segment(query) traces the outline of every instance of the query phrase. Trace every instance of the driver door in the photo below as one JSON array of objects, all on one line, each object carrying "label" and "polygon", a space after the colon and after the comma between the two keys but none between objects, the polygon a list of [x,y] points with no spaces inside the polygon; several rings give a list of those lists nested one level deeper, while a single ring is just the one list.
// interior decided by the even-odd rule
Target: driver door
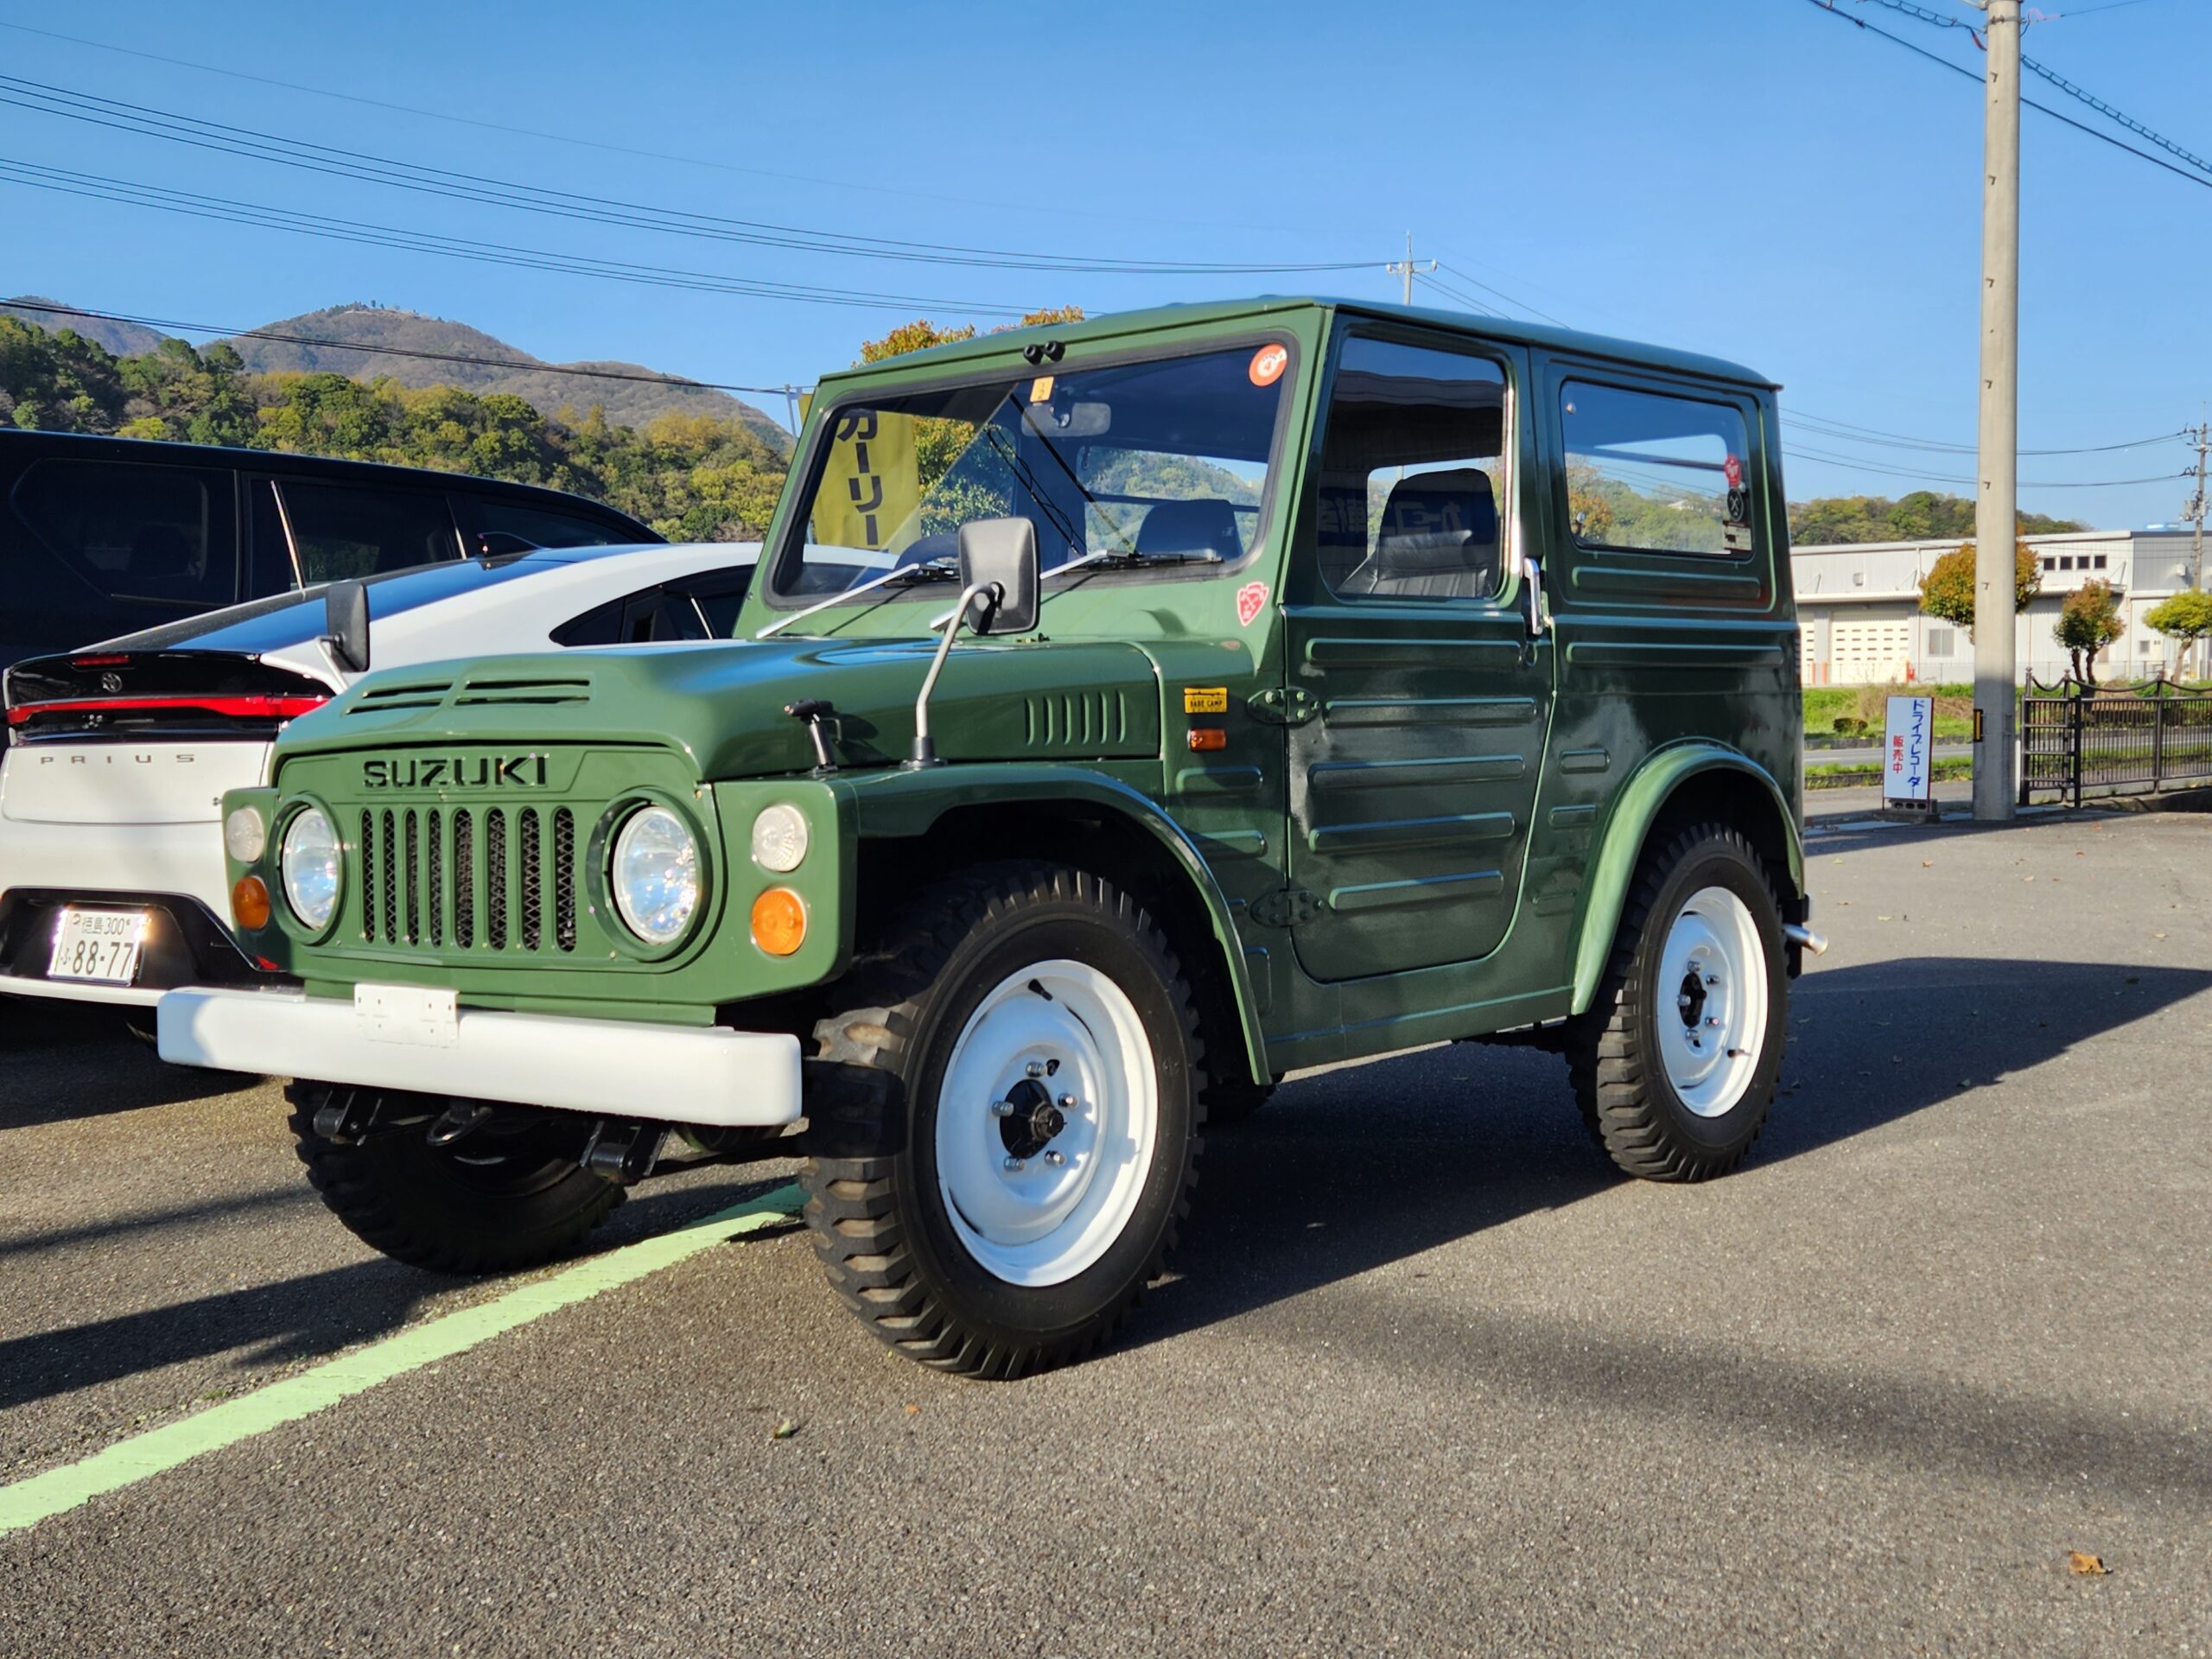
[{"label": "driver door", "polygon": [[1514,505],[1533,451],[1512,416],[1525,354],[1376,324],[1344,334],[1331,370],[1313,535],[1294,554],[1294,600],[1286,608],[1294,712],[1305,716],[1290,728],[1291,886],[1303,893],[1292,936],[1301,968],[1325,982],[1480,959],[1501,944],[1515,916],[1552,704],[1553,657],[1548,640],[1530,639],[1514,549]]}]

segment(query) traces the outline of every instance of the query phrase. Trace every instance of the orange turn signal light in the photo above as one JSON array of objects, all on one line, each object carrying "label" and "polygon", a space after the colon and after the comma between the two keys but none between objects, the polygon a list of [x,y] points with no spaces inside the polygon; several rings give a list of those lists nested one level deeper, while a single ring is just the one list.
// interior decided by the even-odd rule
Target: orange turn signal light
[{"label": "orange turn signal light", "polygon": [[1227,733],[1222,728],[1192,728],[1187,734],[1189,750],[1195,752],[1217,752],[1225,749],[1227,743]]},{"label": "orange turn signal light", "polygon": [[762,892],[752,905],[751,926],[753,940],[765,953],[779,957],[791,956],[800,948],[805,938],[807,921],[804,904],[797,893],[786,887],[773,887]]},{"label": "orange turn signal light", "polygon": [[258,876],[248,875],[239,879],[234,885],[231,897],[234,918],[241,927],[250,931],[257,931],[268,926],[271,913],[270,896],[265,885]]}]

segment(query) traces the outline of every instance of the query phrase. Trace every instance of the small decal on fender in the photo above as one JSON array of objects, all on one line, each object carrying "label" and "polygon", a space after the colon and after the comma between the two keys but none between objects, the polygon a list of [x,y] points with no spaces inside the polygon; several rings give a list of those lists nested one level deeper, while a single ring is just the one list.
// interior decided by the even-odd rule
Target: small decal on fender
[{"label": "small decal on fender", "polygon": [[1237,614],[1241,626],[1249,626],[1265,607],[1268,595],[1268,587],[1264,583],[1255,582],[1247,584],[1238,590],[1236,598]]},{"label": "small decal on fender", "polygon": [[1226,687],[1202,687],[1190,686],[1183,689],[1184,711],[1186,715],[1223,715],[1228,711],[1228,694]]}]

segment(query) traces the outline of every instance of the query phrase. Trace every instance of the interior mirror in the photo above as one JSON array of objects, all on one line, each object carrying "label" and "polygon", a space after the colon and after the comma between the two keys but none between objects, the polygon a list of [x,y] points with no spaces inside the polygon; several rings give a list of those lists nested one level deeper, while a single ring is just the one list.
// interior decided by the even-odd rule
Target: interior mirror
[{"label": "interior mirror", "polygon": [[1029,404],[1025,414],[1033,429],[1044,435],[1064,438],[1092,438],[1106,435],[1110,428],[1111,406],[1103,401],[1069,401],[1062,404],[1041,403]]},{"label": "interior mirror", "polygon": [[371,621],[367,587],[359,579],[334,582],[325,589],[326,639],[341,666],[355,674],[368,671],[371,657]]},{"label": "interior mirror", "polygon": [[1035,524],[1026,516],[969,521],[960,525],[957,541],[959,579],[963,590],[981,584],[992,590],[973,599],[965,624],[976,634],[1016,634],[1029,632],[1036,626],[1039,600],[1039,559]]}]

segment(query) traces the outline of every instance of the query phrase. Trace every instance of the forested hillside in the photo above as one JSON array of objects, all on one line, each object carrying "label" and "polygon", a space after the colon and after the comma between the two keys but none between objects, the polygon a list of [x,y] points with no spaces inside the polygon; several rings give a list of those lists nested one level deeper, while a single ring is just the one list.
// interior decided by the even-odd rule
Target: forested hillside
[{"label": "forested hillside", "polygon": [[[1868,496],[1816,499],[1791,504],[1789,510],[1791,537],[1794,544],[1812,545],[1932,539],[1956,541],[1974,536],[1974,504],[1968,499],[1918,490],[1896,500]],[[2087,529],[2082,523],[2023,512],[2017,515],[2019,534],[2057,533]]]},{"label": "forested hillside", "polygon": [[217,444],[422,466],[550,486],[604,500],[678,540],[744,540],[764,533],[782,483],[785,456],[742,419],[664,412],[636,427],[609,421],[601,407],[563,408],[550,416],[514,391],[477,392],[447,385],[410,388],[389,375],[362,382],[334,372],[255,373],[226,341],[200,350],[171,337],[150,352],[120,357],[68,328],[52,334],[0,314],[0,425]]}]

